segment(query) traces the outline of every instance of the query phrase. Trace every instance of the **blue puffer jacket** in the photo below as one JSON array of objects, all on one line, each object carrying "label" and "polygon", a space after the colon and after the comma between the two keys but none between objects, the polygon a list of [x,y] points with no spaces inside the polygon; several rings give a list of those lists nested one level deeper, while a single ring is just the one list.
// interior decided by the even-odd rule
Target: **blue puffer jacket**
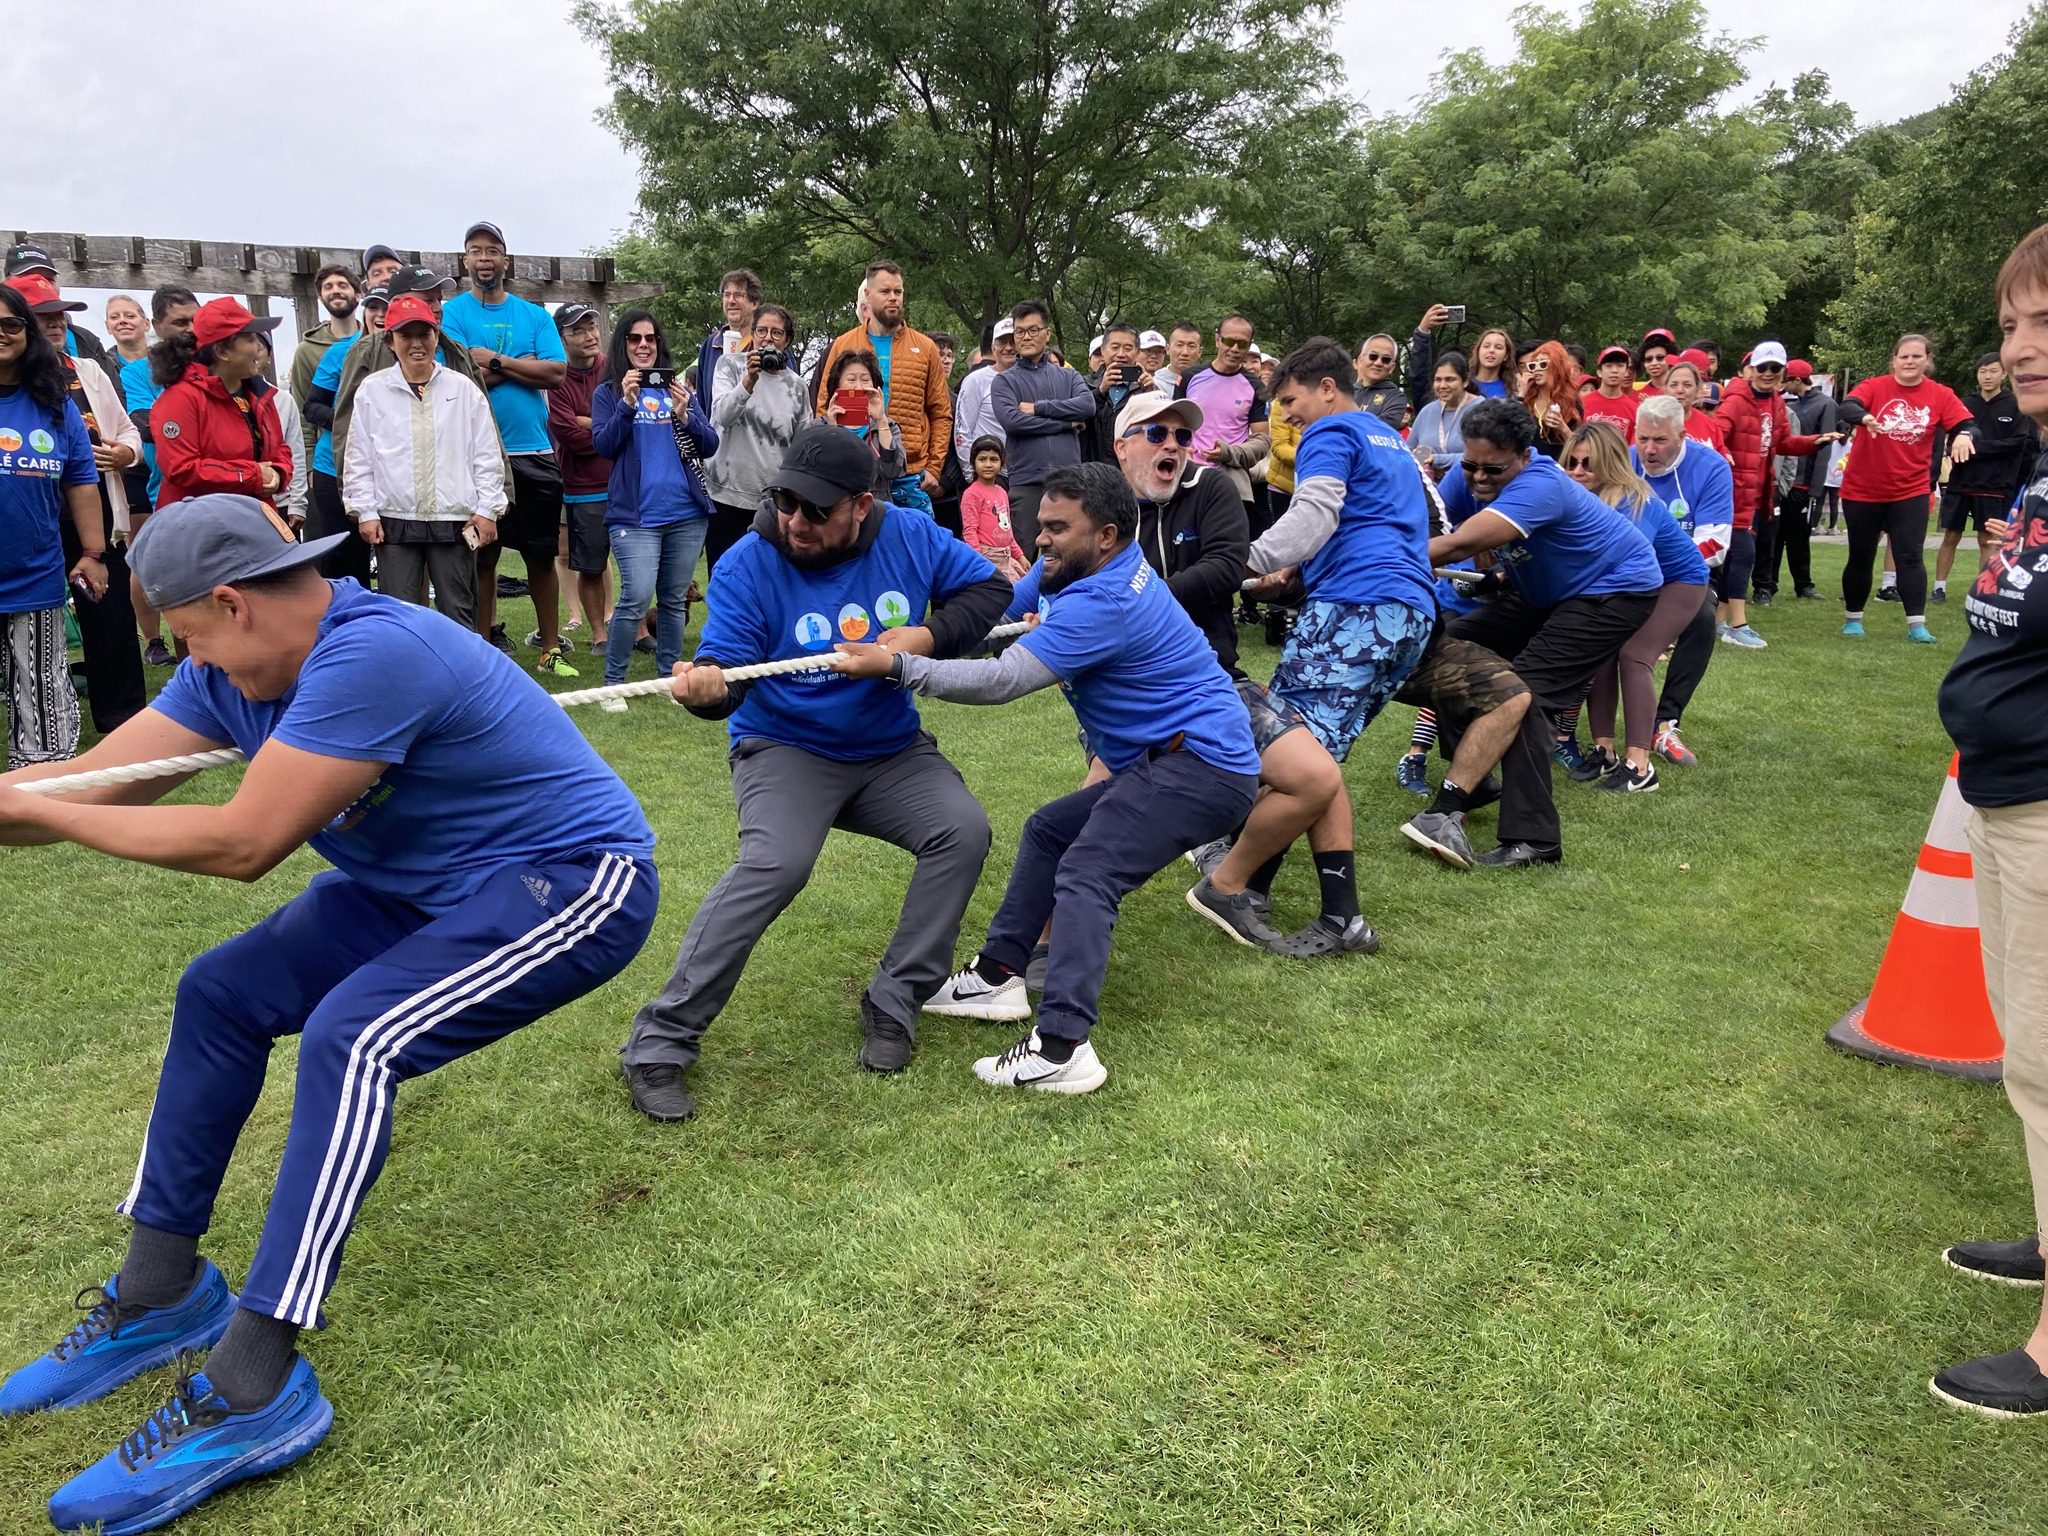
[{"label": "blue puffer jacket", "polygon": [[[670,421],[645,417],[623,398],[614,382],[599,384],[591,399],[592,438],[597,454],[612,461],[608,487],[606,526],[640,527],[676,521],[678,496],[683,518],[710,517],[713,504],[700,474],[682,461]],[[704,462],[717,451],[719,436],[694,397],[689,397],[686,433]],[[649,455],[665,455],[655,474],[645,473]],[[686,393],[679,383],[673,387],[671,398]],[[664,473],[670,463],[676,465],[676,474]]]}]

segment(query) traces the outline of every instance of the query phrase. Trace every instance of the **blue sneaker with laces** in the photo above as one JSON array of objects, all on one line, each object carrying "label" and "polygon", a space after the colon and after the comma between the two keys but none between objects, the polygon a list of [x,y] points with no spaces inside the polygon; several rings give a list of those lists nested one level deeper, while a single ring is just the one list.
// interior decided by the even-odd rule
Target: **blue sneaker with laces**
[{"label": "blue sneaker with laces", "polygon": [[1936,644],[1936,638],[1924,624],[1910,626],[1907,632],[1908,642],[1920,644]]},{"label": "blue sneaker with laces", "polygon": [[59,1531],[75,1531],[96,1527],[106,1536],[128,1536],[157,1528],[235,1483],[284,1468],[305,1456],[325,1438],[333,1422],[333,1405],[322,1395],[312,1366],[299,1356],[279,1394],[268,1404],[248,1412],[234,1412],[203,1375],[181,1366],[172,1397],[113,1450],[57,1491],[49,1501],[49,1518]]},{"label": "blue sneaker with laces", "polygon": [[1587,767],[1587,759],[1575,735],[1556,738],[1553,747],[1553,759],[1574,778],[1578,779]]},{"label": "blue sneaker with laces", "polygon": [[183,1352],[209,1350],[223,1335],[236,1309],[236,1299],[216,1266],[202,1259],[202,1271],[189,1296],[173,1306],[136,1311],[119,1306],[116,1277],[79,1293],[75,1303],[87,1314],[48,1353],[14,1372],[0,1387],[0,1416],[75,1407],[97,1400],[144,1373],[175,1362]]},{"label": "blue sneaker with laces", "polygon": [[1429,797],[1432,792],[1427,773],[1425,753],[1403,752],[1397,763],[1396,782],[1400,788],[1418,796]]}]

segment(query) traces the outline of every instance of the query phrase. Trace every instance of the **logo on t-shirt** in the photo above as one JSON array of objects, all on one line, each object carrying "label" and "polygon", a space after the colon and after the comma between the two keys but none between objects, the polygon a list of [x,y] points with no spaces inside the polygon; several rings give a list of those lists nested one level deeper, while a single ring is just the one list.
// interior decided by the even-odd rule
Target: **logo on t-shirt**
[{"label": "logo on t-shirt", "polygon": [[1885,404],[1875,415],[1866,418],[1865,425],[1889,440],[1906,444],[1916,443],[1927,436],[1932,427],[1933,413],[1930,407],[1913,405],[1902,399],[1893,399]]},{"label": "logo on t-shirt", "polygon": [[1683,525],[1688,515],[1688,506],[1683,496],[1676,496],[1666,504],[1674,520]]},{"label": "logo on t-shirt", "polygon": [[866,610],[856,603],[847,603],[840,611],[838,617],[840,634],[848,641],[862,640],[870,630],[870,619]]},{"label": "logo on t-shirt", "polygon": [[0,428],[0,452],[16,452],[22,447],[23,440],[19,432],[11,428]]},{"label": "logo on t-shirt", "polygon": [[895,628],[909,623],[911,616],[909,601],[906,595],[897,590],[888,590],[880,594],[876,603],[876,611],[884,628]]},{"label": "logo on t-shirt", "polygon": [[47,454],[55,448],[55,440],[47,430],[37,429],[31,432],[29,436],[29,444],[34,451]]},{"label": "logo on t-shirt", "polygon": [[831,630],[824,614],[813,611],[802,614],[796,622],[794,629],[795,638],[798,644],[810,650],[822,649],[830,640]]}]

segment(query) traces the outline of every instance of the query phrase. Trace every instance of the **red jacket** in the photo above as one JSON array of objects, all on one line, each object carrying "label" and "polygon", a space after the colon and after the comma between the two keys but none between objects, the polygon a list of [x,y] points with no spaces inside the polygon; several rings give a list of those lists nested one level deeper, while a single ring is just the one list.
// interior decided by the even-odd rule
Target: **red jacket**
[{"label": "red jacket", "polygon": [[1782,393],[1758,394],[1742,378],[1725,383],[1713,418],[1722,431],[1723,449],[1733,466],[1735,486],[1734,529],[1750,529],[1758,513],[1768,511],[1775,494],[1775,457],[1801,458],[1815,452],[1820,446],[1819,437],[1791,432]]},{"label": "red jacket", "polygon": [[247,413],[210,370],[196,363],[188,366],[183,377],[164,391],[150,411],[150,425],[162,479],[158,505],[209,493],[231,493],[251,496],[274,505],[277,492],[264,491],[259,465],[267,463],[276,469],[280,487],[290,483],[293,459],[282,431],[274,397],[275,387],[259,375],[247,384]]}]

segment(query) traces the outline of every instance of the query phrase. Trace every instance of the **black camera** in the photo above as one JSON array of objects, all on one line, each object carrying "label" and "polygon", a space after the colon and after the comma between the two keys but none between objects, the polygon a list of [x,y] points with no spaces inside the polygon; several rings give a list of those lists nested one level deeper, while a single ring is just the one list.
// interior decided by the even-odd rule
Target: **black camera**
[{"label": "black camera", "polygon": [[785,371],[788,366],[788,356],[784,350],[772,347],[763,347],[756,349],[755,355],[757,366],[761,372],[770,373]]}]

